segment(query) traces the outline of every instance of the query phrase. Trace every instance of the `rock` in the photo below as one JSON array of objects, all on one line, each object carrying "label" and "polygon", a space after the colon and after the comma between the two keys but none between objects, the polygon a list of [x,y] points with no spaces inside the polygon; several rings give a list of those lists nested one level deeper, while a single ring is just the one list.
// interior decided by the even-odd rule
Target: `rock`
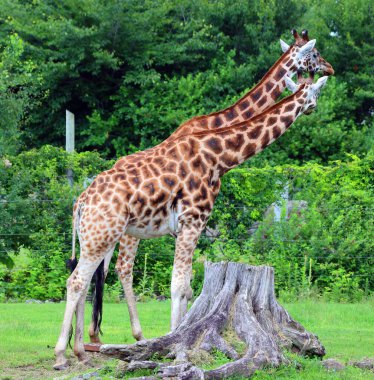
[{"label": "rock", "polygon": [[327,359],[322,361],[322,365],[328,370],[332,371],[337,371],[344,370],[345,368],[345,366],[340,362],[335,359]]},{"label": "rock", "polygon": [[362,360],[354,361],[350,361],[349,364],[350,365],[357,367],[361,369],[368,369],[374,371],[374,358],[363,358]]},{"label": "rock", "polygon": [[156,298],[158,302],[159,301],[166,301],[166,297],[163,295],[161,295]]},{"label": "rock", "polygon": [[25,301],[26,304],[30,304],[34,303],[39,304],[43,304],[43,301],[34,299],[29,299]]},{"label": "rock", "polygon": [[53,299],[49,299],[44,302],[45,303],[55,303],[57,302]]},{"label": "rock", "polygon": [[158,367],[158,363],[153,361],[131,361],[128,366],[127,369],[129,371],[135,371],[141,369],[154,369]]},{"label": "rock", "polygon": [[95,372],[88,373],[79,375],[71,379],[72,380],[79,380],[86,379],[95,378],[95,380],[97,380],[102,379],[99,377],[99,373],[95,371]]}]

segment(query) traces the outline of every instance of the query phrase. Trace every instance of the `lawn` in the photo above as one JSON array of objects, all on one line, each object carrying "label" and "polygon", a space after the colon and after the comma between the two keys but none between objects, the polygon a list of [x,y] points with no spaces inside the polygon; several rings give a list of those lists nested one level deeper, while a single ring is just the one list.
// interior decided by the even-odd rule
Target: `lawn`
[{"label": "lawn", "polygon": [[[0,379],[46,379],[64,375],[50,370],[53,363],[53,347],[56,342],[63,315],[65,304],[0,304]],[[352,304],[340,304],[309,302],[285,304],[291,315],[309,330],[317,334],[326,348],[327,356],[346,362],[352,359],[367,357],[374,357],[374,303]],[[311,360],[296,358],[300,365],[284,367],[276,370],[269,369],[256,374],[255,379],[374,379],[374,374],[351,367],[339,373],[329,373],[320,367],[319,362]],[[104,308],[103,339],[106,343],[134,343],[131,333],[128,315],[125,304],[106,304]],[[149,338],[161,335],[168,332],[170,307],[169,301],[162,302],[152,301],[138,304],[140,317],[145,336]],[[69,373],[87,373],[90,369],[79,367],[75,364]],[[87,306],[86,321],[88,326],[91,306]],[[115,361],[110,361],[107,368],[115,366]],[[103,366],[104,362],[101,358],[97,363]],[[107,376],[102,374],[103,380]]]}]

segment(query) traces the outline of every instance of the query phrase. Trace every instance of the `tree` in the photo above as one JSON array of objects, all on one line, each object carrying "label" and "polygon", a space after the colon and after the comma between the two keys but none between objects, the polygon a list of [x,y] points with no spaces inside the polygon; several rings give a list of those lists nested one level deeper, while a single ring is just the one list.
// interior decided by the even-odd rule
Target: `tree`
[{"label": "tree", "polygon": [[35,64],[30,60],[22,60],[24,49],[24,44],[21,38],[17,34],[13,34],[8,37],[5,46],[0,54],[0,112],[1,116],[0,121],[0,158],[8,154],[13,155],[21,149],[22,145],[22,138],[21,125],[26,122],[27,116],[26,112],[32,109],[32,94],[33,86],[39,79],[33,77],[35,70]]}]

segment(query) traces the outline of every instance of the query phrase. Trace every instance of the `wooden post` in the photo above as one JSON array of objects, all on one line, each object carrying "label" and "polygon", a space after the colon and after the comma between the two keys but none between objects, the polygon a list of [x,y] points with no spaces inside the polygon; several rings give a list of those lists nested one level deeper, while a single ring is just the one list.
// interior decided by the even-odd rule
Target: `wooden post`
[{"label": "wooden post", "polygon": [[[66,111],[66,150],[69,154],[74,152],[75,137],[75,119],[74,114],[67,110]],[[67,170],[67,177],[70,187],[73,187],[73,171],[70,167]]]}]

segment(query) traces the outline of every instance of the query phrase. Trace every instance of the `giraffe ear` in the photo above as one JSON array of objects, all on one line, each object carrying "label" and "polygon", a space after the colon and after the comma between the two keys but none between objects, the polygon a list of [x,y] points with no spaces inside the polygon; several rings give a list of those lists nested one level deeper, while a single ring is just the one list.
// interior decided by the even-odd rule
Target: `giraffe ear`
[{"label": "giraffe ear", "polygon": [[298,90],[299,86],[294,82],[293,81],[290,77],[286,76],[285,79],[286,87],[293,93],[294,93]]},{"label": "giraffe ear", "polygon": [[315,92],[319,92],[325,85],[327,81],[328,77],[329,76],[324,76],[320,78],[319,78],[315,84],[314,83],[313,88]]},{"label": "giraffe ear", "polygon": [[281,39],[280,38],[280,42],[281,48],[284,53],[288,50],[290,46],[285,42]]},{"label": "giraffe ear", "polygon": [[305,45],[300,48],[299,53],[302,57],[303,56],[307,54],[314,48],[316,41],[315,39],[308,41]]}]

